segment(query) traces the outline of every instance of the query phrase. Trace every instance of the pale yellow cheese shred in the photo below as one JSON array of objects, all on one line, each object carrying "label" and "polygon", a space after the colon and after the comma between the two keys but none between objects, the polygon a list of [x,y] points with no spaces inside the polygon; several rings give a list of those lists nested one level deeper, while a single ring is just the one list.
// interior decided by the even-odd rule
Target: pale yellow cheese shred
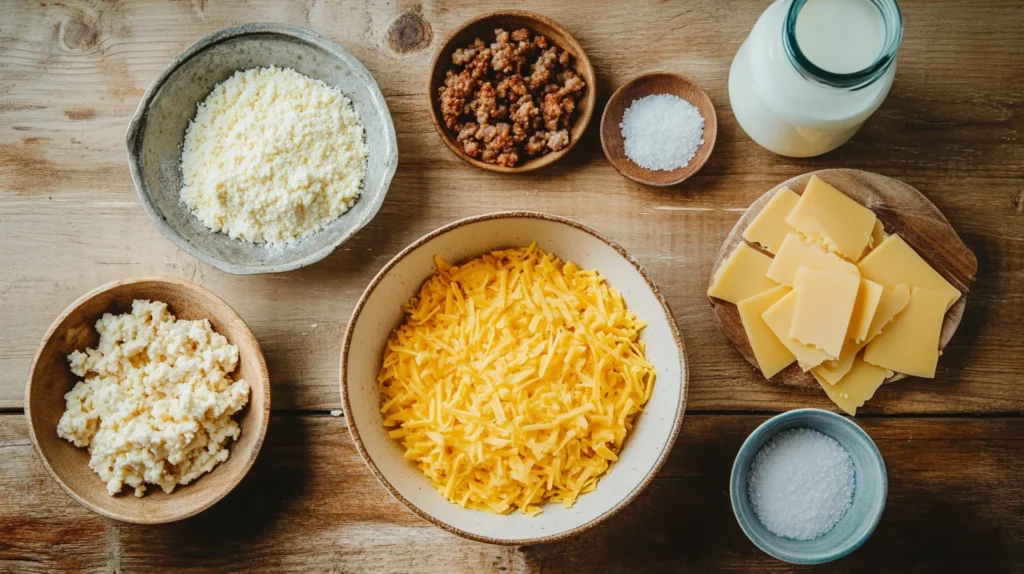
[{"label": "pale yellow cheese shred", "polygon": [[645,324],[626,308],[622,296],[595,271],[582,270],[532,245],[524,248],[493,252],[456,267],[436,258],[437,272],[404,307],[406,322],[391,334],[378,378],[384,424],[405,449],[405,453],[447,500],[463,507],[498,513],[518,511],[535,516],[549,500],[570,507],[581,493],[591,492],[614,464],[635,417],[651,396],[656,373],[638,336]]}]

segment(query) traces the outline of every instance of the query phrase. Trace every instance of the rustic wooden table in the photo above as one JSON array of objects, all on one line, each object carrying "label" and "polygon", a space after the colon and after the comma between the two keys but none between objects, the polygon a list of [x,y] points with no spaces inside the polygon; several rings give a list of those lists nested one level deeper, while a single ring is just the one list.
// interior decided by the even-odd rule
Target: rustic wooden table
[{"label": "rustic wooden table", "polygon": [[[881,109],[847,145],[824,157],[797,161],[759,149],[738,127],[728,104],[727,73],[733,55],[767,2],[704,0],[651,3],[569,1],[516,3],[554,18],[575,33],[598,70],[600,104],[629,77],[651,70],[681,72],[702,83],[717,106],[720,130],[714,155],[700,174],[676,188],[654,189],[631,183],[614,171],[601,152],[595,119],[583,142],[555,167],[527,176],[501,177],[466,166],[444,147],[430,124],[425,91],[427,67],[439,40],[463,20],[506,3],[319,1],[34,2],[9,0],[0,15],[0,571],[146,571],[183,570],[522,572],[787,571],[792,568],[761,553],[743,536],[730,511],[726,483],[734,454],[751,429],[774,413],[798,407],[831,407],[824,395],[767,385],[755,374],[718,328],[703,292],[718,246],[747,204],[781,180],[822,167],[857,167],[902,179],[921,190],[940,208],[979,258],[979,271],[961,328],[941,360],[936,380],[909,380],[884,387],[856,419],[878,443],[890,471],[889,503],[877,532],[858,552],[828,567],[830,571],[1024,571],[1024,79],[1024,4],[1018,0],[903,0],[906,29],[895,86]],[[506,548],[465,541],[419,519],[381,489],[356,454],[339,410],[338,356],[343,330],[357,297],[376,271],[405,245],[434,228],[466,215],[528,207],[577,218],[619,241],[647,267],[674,310],[692,361],[688,409],[674,454],[650,487],[625,511],[576,539],[536,547]],[[311,27],[349,49],[374,73],[391,108],[402,161],[381,212],[370,225],[326,260],[295,273],[242,277],[221,273],[174,248],[149,222],[130,183],[123,137],[128,120],[148,83],[188,44],[220,28],[250,21],[276,21]],[[274,415],[262,454],[250,476],[228,498],[196,518],[156,528],[119,524],[93,515],[67,497],[39,464],[27,438],[22,399],[29,362],[46,327],[70,301],[103,282],[145,274],[175,275],[201,283],[229,301],[248,322],[266,352],[273,383]]]}]

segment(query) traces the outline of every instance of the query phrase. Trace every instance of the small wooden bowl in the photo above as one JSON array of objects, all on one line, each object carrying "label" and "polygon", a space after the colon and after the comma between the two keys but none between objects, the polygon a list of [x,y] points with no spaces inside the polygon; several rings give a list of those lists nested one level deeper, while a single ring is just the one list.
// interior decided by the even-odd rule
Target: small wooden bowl
[{"label": "small wooden bowl", "polygon": [[[80,504],[101,515],[120,521],[142,524],[168,523],[194,515],[208,508],[225,496],[241,481],[256,459],[268,426],[270,409],[270,387],[266,364],[258,343],[242,319],[221,299],[202,287],[180,279],[161,277],[145,277],[106,284],[86,294],[70,305],[54,322],[45,335],[30,369],[25,398],[25,413],[28,420],[30,438],[44,466],[63,489]],[[250,383],[249,403],[237,419],[242,430],[239,439],[230,444],[230,459],[188,485],[177,487],[172,494],[165,494],[160,487],[151,484],[142,498],[136,498],[129,488],[115,496],[108,495],[105,484],[89,466],[89,454],[86,448],[79,448],[57,436],[57,425],[66,407],[64,396],[79,380],[70,370],[66,356],[71,352],[95,346],[100,338],[93,325],[105,313],[129,313],[134,299],[163,300],[178,319],[209,319],[212,327],[239,348],[239,364],[234,374]]]},{"label": "small wooden bowl", "polygon": [[[582,48],[573,36],[564,28],[553,20],[537,14],[525,11],[512,10],[494,12],[480,16],[467,22],[457,29],[445,40],[432,62],[427,94],[430,105],[432,123],[446,145],[460,158],[471,165],[489,171],[508,174],[529,172],[551,164],[567,154],[582,137],[596,107],[596,78],[594,69]],[[492,42],[497,27],[510,31],[523,28],[544,36],[552,43],[570,53],[573,59],[574,69],[586,84],[582,98],[576,110],[576,118],[570,131],[570,142],[565,148],[524,162],[514,167],[506,167],[481,161],[467,155],[457,141],[455,132],[448,129],[443,122],[438,95],[439,88],[443,86],[447,70],[452,69],[451,57],[455,50],[468,46],[478,37],[488,43]]]},{"label": "small wooden bowl", "polygon": [[[715,144],[717,135],[717,116],[710,98],[697,84],[685,76],[664,72],[654,72],[634,78],[615,91],[608,102],[602,115],[600,133],[602,147],[608,160],[619,173],[629,179],[642,184],[657,186],[671,186],[682,182],[699,171],[710,156]],[[624,140],[620,126],[625,111],[636,99],[657,94],[670,94],[680,97],[695,106],[704,119],[704,143],[699,146],[694,157],[685,165],[672,171],[658,171],[642,168],[627,157],[624,148]]]}]

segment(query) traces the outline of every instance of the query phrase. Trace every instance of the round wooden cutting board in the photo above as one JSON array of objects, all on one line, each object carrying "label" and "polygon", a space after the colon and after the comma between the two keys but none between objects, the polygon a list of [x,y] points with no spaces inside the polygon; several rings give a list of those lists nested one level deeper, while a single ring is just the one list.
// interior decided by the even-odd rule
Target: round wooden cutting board
[{"label": "round wooden cutting board", "polygon": [[[963,295],[946,313],[940,338],[940,350],[950,341],[960,322],[966,306],[968,289],[977,272],[977,259],[939,210],[916,189],[900,181],[871,172],[847,169],[827,169],[804,174],[780,183],[752,203],[730,232],[719,253],[709,278],[709,287],[718,268],[741,241],[743,232],[776,192],[785,186],[801,195],[811,175],[816,175],[874,212],[889,234],[898,233],[914,250]],[[757,363],[746,337],[736,305],[709,297],[716,316],[726,333],[743,356],[757,369]],[[769,380],[773,382],[801,387],[817,388],[818,384],[810,373],[804,373],[795,362]],[[902,379],[906,375],[896,374],[885,382]],[[753,248],[768,253],[755,244],[750,244]]]}]

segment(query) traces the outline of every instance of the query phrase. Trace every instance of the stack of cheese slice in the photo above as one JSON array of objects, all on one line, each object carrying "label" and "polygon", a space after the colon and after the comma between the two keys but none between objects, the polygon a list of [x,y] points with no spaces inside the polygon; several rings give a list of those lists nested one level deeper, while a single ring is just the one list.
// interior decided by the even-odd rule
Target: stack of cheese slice
[{"label": "stack of cheese slice", "polygon": [[939,341],[944,315],[961,294],[910,247],[898,234],[888,235],[873,212],[814,175],[801,196],[786,187],[777,192],[742,234],[744,239],[770,253],[772,257],[742,241],[717,271],[707,295],[736,304],[752,351],[765,378],[770,378],[794,362],[811,373],[828,395],[843,410],[853,415],[886,379],[896,373],[933,378],[939,354]]}]

